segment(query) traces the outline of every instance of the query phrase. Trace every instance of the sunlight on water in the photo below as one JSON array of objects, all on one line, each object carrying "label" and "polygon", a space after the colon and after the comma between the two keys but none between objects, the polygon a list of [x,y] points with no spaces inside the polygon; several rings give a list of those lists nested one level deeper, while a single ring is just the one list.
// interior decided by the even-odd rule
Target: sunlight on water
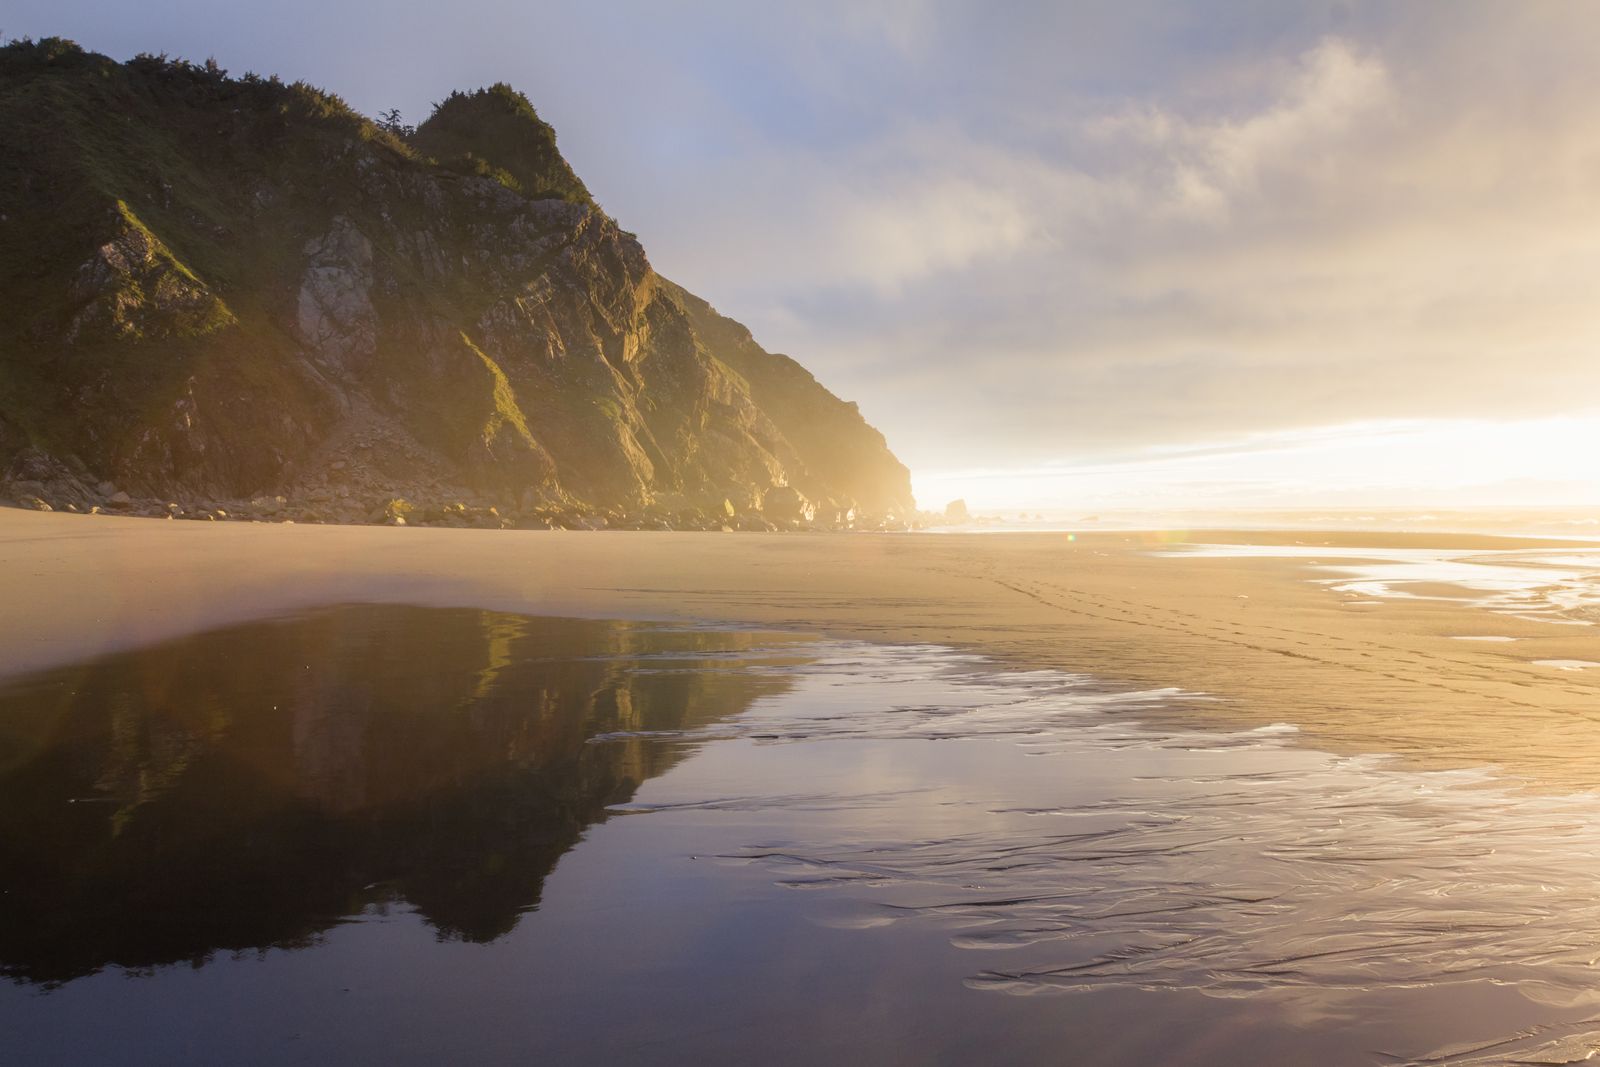
[{"label": "sunlight on water", "polygon": [[1172,690],[1117,692],[1090,678],[1045,671],[1007,672],[944,648],[879,646],[480,613],[364,608],[227,631],[28,680],[0,695],[9,737],[0,777],[8,814],[0,1021],[18,1048],[84,1060],[113,1056],[130,1032],[151,1061],[228,1058],[246,1047],[263,1063],[315,1058],[510,1061],[535,1048],[554,1060],[700,1062],[707,1059],[1058,1062],[1067,1046],[1078,1063],[1578,1063],[1599,1049],[1600,797],[1530,795],[1484,771],[1421,772],[1382,756],[1338,756],[1308,748],[1288,722],[1245,731],[1154,728],[1150,712],[1206,708],[1206,697]]},{"label": "sunlight on water", "polygon": [[1352,596],[1387,598],[1462,599],[1486,609],[1534,621],[1592,626],[1600,616],[1600,552],[1564,550],[1515,552],[1430,549],[1353,548],[1312,545],[1205,545],[1192,545],[1157,553],[1170,556],[1283,558],[1304,559],[1311,568],[1340,577],[1320,580],[1336,592]]},{"label": "sunlight on water", "polygon": [[[739,721],[741,735],[760,744],[817,744],[885,741],[1004,742],[1036,760],[995,777],[992,759],[973,760],[990,773],[963,773],[947,753],[898,756],[907,790],[834,796],[824,810],[848,809],[850,821],[820,820],[812,831],[730,850],[721,859],[756,864],[787,889],[830,890],[843,898],[825,921],[860,930],[907,923],[936,930],[958,949],[977,951],[966,982],[972,989],[1009,994],[1081,993],[1123,986],[1149,991],[1189,989],[1214,997],[1310,998],[1333,1016],[1376,991],[1401,1004],[1415,991],[1485,984],[1517,989],[1528,1011],[1497,1054],[1486,1041],[1422,1056],[1429,1063],[1528,1062],[1520,1057],[1553,1041],[1581,1060],[1600,1047],[1600,1023],[1576,1033],[1520,1035],[1544,1013],[1594,1012],[1600,917],[1592,880],[1600,868],[1600,797],[1529,797],[1480,772],[1417,772],[1382,757],[1338,757],[1293,746],[1296,731],[1287,724],[1239,733],[1154,733],[1136,724],[1140,707],[1186,697],[1170,692],[1106,695],[1072,676],[989,674],[976,662],[954,668],[942,649],[842,649],[810,669],[799,693],[763,703]],[[628,805],[630,812],[712,804],[724,809],[801,802],[789,794]],[[903,769],[922,761],[931,773],[913,777]]]}]

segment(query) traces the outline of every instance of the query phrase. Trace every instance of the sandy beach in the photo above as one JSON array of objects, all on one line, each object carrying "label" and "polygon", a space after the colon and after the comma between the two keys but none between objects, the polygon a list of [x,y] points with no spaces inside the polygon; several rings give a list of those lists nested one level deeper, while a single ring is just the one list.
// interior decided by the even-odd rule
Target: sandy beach
[{"label": "sandy beach", "polygon": [[[1560,669],[1600,658],[1600,637],[1579,611],[1542,617],[1493,609],[1483,597],[1450,582],[1414,583],[1407,594],[1376,597],[1345,588],[1325,567],[1401,551],[1553,555],[1594,549],[1593,544],[1466,535],[1233,531],[1048,534],[785,535],[524,532],[177,522],[6,511],[0,517],[0,671],[9,676],[230,623],[348,602],[482,607],[559,616],[693,621],[792,630],[894,643],[932,643],[978,652],[1010,668],[1057,668],[1092,675],[1114,686],[1178,687],[1212,696],[1171,714],[1222,727],[1290,722],[1314,745],[1339,751],[1395,752],[1431,766],[1496,765],[1537,785],[1585,788],[1594,784],[1590,755],[1600,753],[1600,670]],[[1192,545],[1291,546],[1294,556],[1211,554]]]}]

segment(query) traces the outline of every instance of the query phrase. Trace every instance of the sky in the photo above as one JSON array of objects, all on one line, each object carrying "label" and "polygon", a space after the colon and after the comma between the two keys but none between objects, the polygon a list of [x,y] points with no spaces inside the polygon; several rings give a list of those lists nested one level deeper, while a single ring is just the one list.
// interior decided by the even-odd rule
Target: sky
[{"label": "sky", "polygon": [[1214,506],[1600,503],[1600,80],[1600,5],[1492,2],[938,3],[905,1],[550,4],[497,0],[438,3],[7,0],[0,33],[65,36],[118,58],[158,51],[321,84],[368,113],[396,106],[413,122],[451,90],[507,81],[527,93],[605,209],[641,238],[655,267],[750,327],[764,347],[793,355],[876,424],[911,470],[924,507],[961,495],[977,508],[1105,508],[1177,501]]}]

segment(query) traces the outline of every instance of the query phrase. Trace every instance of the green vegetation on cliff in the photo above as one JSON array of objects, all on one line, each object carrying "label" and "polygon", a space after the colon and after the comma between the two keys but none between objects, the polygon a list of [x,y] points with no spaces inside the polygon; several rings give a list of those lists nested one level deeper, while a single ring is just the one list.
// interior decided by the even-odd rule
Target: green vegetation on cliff
[{"label": "green vegetation on cliff", "polygon": [[594,204],[589,192],[558,151],[555,131],[539,117],[529,100],[505,83],[499,83],[472,93],[452,92],[417,129],[409,140],[418,151],[444,165],[495,178],[511,188],[536,198],[553,197],[588,206]]},{"label": "green vegetation on cliff", "polygon": [[791,485],[827,512],[887,516],[910,510],[909,477],[874,430],[790,359],[763,352],[742,328],[656,275],[635,238],[598,209],[527,100],[506,86],[450,95],[406,142],[315,88],[151,55],[119,63],[52,38],[0,47],[0,384],[0,484],[75,488],[78,500],[105,482],[146,497],[223,499],[273,493],[316,502],[330,516],[365,514],[375,499],[477,496],[509,510],[548,506],[630,512],[648,508],[757,511],[771,488]]}]

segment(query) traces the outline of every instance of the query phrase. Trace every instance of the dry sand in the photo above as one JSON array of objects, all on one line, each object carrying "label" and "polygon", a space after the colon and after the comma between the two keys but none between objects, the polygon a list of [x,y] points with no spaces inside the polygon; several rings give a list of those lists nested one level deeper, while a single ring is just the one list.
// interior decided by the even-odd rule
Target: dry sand
[{"label": "dry sand", "polygon": [[[0,510],[0,675],[12,675],[222,624],[347,601],[482,607],[571,616],[711,621],[893,642],[929,642],[982,652],[1008,666],[1061,668],[1095,675],[1116,686],[1179,687],[1219,697],[1172,714],[1219,725],[1294,723],[1310,742],[1343,751],[1397,752],[1432,765],[1496,764],[1545,786],[1600,785],[1600,671],[1557,671],[1535,660],[1600,660],[1600,628],[1517,619],[1457,599],[1356,602],[1321,585],[1306,560],[1158,555],[1174,542],[1513,549],[1560,544],[1478,536],[1232,531],[1154,534],[788,535],[527,532],[175,522]],[[1484,634],[1519,638],[1513,642],[1455,640]]]}]

